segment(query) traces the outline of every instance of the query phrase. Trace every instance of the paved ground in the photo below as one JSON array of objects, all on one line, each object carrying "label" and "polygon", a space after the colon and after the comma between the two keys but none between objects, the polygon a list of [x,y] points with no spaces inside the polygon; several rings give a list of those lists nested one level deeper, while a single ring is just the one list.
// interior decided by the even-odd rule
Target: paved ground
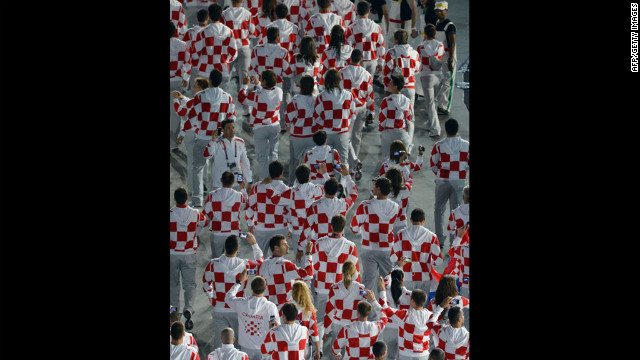
[{"label": "paved ground", "polygon": [[[430,229],[434,229],[433,213],[435,176],[428,167],[429,161],[428,155],[436,141],[428,137],[424,130],[423,124],[426,117],[426,112],[423,98],[418,96],[416,100],[414,144],[426,146],[425,165],[421,171],[414,173],[414,189],[410,198],[408,213],[417,206],[425,210],[427,217],[425,226]],[[363,177],[357,184],[359,195],[358,202],[368,199],[371,188],[371,179],[378,175],[380,165],[384,159],[379,156],[380,140],[376,125],[364,130],[360,159],[363,164]],[[213,331],[211,327],[211,307],[204,292],[198,291],[196,299],[193,333],[200,348],[200,356],[204,359],[213,349]],[[460,64],[469,56],[469,3],[465,0],[451,0],[449,4],[449,16],[457,27],[457,56]],[[174,206],[173,193],[176,187],[186,187],[186,158],[184,144],[180,153],[170,155],[170,206]],[[469,141],[469,113],[463,101],[463,90],[455,89],[450,117],[455,118],[460,124],[459,136]],[[203,272],[210,258],[209,231],[205,229],[201,234],[202,244],[198,251],[198,261],[196,279],[200,288]],[[241,126],[236,126],[237,136],[245,140],[250,160],[255,162],[255,155],[252,137],[243,130]],[[288,152],[289,146],[288,133],[280,136],[279,149],[279,160],[286,165],[289,159]],[[252,258],[251,249],[246,243],[242,243],[239,256],[245,258]],[[347,229],[344,235],[350,240],[355,242],[360,252],[360,238]],[[375,87],[376,112],[383,97],[382,88]],[[416,39],[409,39],[415,49],[422,41],[420,37]],[[444,135],[444,123],[449,117],[440,115],[443,137]],[[356,207],[355,205],[347,215],[347,220],[350,221]],[[462,73],[457,73],[456,82],[463,81]],[[230,90],[235,100],[237,93],[234,85]],[[419,16],[420,22],[417,29],[423,28],[423,17]],[[246,230],[246,223],[243,219],[241,227]],[[442,264],[438,270],[442,271],[446,264]],[[294,258],[293,249],[288,257]],[[411,159],[415,161],[417,150]],[[287,178],[287,172],[283,178]]]}]

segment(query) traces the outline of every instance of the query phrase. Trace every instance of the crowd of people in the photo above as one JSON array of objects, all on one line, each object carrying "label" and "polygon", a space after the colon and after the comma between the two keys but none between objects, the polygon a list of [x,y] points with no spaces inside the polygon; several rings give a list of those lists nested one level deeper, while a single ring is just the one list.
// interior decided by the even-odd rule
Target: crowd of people
[{"label": "crowd of people", "polygon": [[[209,229],[211,256],[200,282],[212,308],[212,320],[202,316],[199,321],[209,321],[215,337],[208,359],[413,359],[469,359],[469,185],[465,185],[469,164],[469,142],[458,136],[459,124],[453,117],[445,121],[443,139],[438,115],[450,114],[456,62],[455,25],[447,16],[449,4],[445,1],[420,0],[426,26],[417,30],[418,4],[415,0],[235,0],[214,2],[210,0],[170,0],[170,150],[174,153],[183,142],[187,153],[187,185],[176,189],[170,215],[170,297],[171,359],[200,359],[198,344],[189,330],[194,328],[197,254],[202,229]],[[408,202],[414,189],[413,173],[423,168],[425,147],[413,144],[417,77],[422,86],[426,115],[423,125],[436,143],[430,151],[429,166],[435,175],[434,232],[425,227],[426,215],[423,203],[408,213]],[[359,158],[363,129],[377,122],[383,162],[368,199],[357,203],[362,164]],[[288,172],[278,157],[279,138],[288,132],[290,146]],[[246,126],[255,148],[255,159],[250,161],[244,139],[236,136],[236,126]],[[251,246],[253,257],[247,260],[239,257],[240,246]],[[374,84],[385,89],[381,103],[374,103]],[[359,247],[344,236],[347,228],[359,237]],[[415,50],[407,40],[423,35],[424,40]],[[229,92],[236,77],[237,93]],[[435,269],[446,261],[444,272]],[[244,215],[246,230],[240,227]],[[448,237],[448,253],[443,252]],[[447,203],[452,211],[445,215]]]}]

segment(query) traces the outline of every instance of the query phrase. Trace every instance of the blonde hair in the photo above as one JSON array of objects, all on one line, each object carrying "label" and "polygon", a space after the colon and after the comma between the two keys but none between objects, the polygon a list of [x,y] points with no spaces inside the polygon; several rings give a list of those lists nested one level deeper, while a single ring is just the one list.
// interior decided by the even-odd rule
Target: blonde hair
[{"label": "blonde hair", "polygon": [[356,269],[355,264],[351,261],[349,260],[344,263],[342,269],[344,287],[348,289],[350,284],[352,283],[352,279],[353,277],[356,273]]},{"label": "blonde hair", "polygon": [[316,309],[312,301],[310,291],[307,285],[303,281],[297,280],[293,283],[292,292],[292,298],[299,306],[303,308],[303,319],[308,320],[311,318],[312,314],[316,312]]}]

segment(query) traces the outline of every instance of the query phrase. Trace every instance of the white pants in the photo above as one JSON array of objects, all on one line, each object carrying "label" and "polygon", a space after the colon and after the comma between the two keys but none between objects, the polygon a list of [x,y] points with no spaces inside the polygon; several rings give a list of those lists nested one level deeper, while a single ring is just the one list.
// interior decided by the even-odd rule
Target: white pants
[{"label": "white pants", "polygon": [[421,76],[421,81],[425,102],[427,113],[427,119],[425,123],[426,130],[430,132],[430,135],[440,135],[441,129],[437,113],[436,103],[436,99],[435,95],[439,93],[441,86],[441,76],[431,74],[429,75]]},{"label": "white pants", "polygon": [[290,136],[289,139],[289,152],[290,156],[289,165],[289,184],[293,184],[296,178],[295,175],[295,170],[304,160],[304,154],[308,151],[312,149],[316,145],[313,141],[312,137],[303,138]]},{"label": "white pants", "polygon": [[253,130],[253,134],[258,172],[261,178],[265,178],[269,176],[268,165],[273,161],[278,160],[278,148],[280,129],[280,122],[269,126],[261,127]]},{"label": "white pants", "polygon": [[[194,314],[194,309],[196,293],[196,270],[197,258],[195,253],[186,255],[182,254],[180,255],[170,254],[170,297],[171,305],[176,306],[179,311],[189,310]],[[180,307],[180,282],[182,279],[182,288],[184,291],[184,296],[185,302],[184,307]]]},{"label": "white pants", "polygon": [[[238,77],[237,82],[237,86],[238,92],[241,87],[242,81],[246,75],[247,77],[250,64],[251,54],[252,47],[246,46],[238,48],[238,55],[236,59],[230,65],[230,72],[235,66]],[[238,106],[240,102],[236,102],[236,110],[237,116],[241,116],[245,114],[249,114],[249,106]],[[243,109],[244,113],[240,113],[238,110],[241,108]]]},{"label": "white pants", "polygon": [[[398,328],[394,328],[387,325],[383,330],[381,339],[387,346],[387,360],[397,360],[398,352]],[[395,304],[391,303],[391,307],[396,307]],[[390,300],[391,302],[394,300]]]},{"label": "white pants", "polygon": [[[434,213],[435,233],[439,240],[441,247],[444,247],[446,237],[444,231],[444,221],[448,221],[448,217],[444,219],[445,210],[447,202],[449,202],[449,209],[452,211],[462,204],[462,194],[465,183],[465,179],[455,180],[441,179],[436,179]],[[452,240],[450,235],[449,243],[451,244]]]},{"label": "white pants", "polygon": [[[361,272],[363,285],[365,285],[366,289],[378,289],[378,276],[385,277],[391,270],[393,266],[390,259],[390,255],[391,249],[383,250],[376,250],[362,249],[359,259],[361,262],[362,267]],[[377,311],[372,311],[368,318],[370,322],[378,318]]]},{"label": "white pants", "polygon": [[170,149],[178,148],[177,139],[181,129],[182,121],[181,117],[176,113],[173,103],[173,98],[172,91],[182,91],[182,84],[180,80],[176,81],[171,81],[170,84],[170,145]]},{"label": "white pants", "polygon": [[452,66],[454,71],[449,71],[447,62],[445,62],[442,67],[442,78],[440,90],[437,96],[437,103],[438,108],[450,111],[454,88],[457,63],[458,62],[454,59]]},{"label": "white pants", "polygon": [[323,353],[328,354],[324,349],[324,343],[322,339],[324,332],[324,319],[326,312],[326,305],[328,301],[328,294],[318,294],[314,292],[311,293],[314,295],[314,304],[317,310],[316,314],[318,331],[320,339],[319,338],[320,345],[320,349],[322,349]]},{"label": "white pants", "polygon": [[350,138],[349,131],[341,134],[327,134],[327,145],[334,149],[338,151],[341,163],[348,163],[348,155]]},{"label": "white pants", "polygon": [[204,190],[203,185],[203,180],[206,161],[203,154],[209,140],[196,138],[193,146],[192,159],[192,180],[193,188],[191,189],[192,193],[192,206],[203,206],[203,194]]},{"label": "white pants", "polygon": [[367,110],[363,107],[356,110],[356,117],[355,121],[351,125],[349,133],[350,133],[349,158],[348,160],[349,170],[355,170],[356,162],[359,158],[358,157],[360,151],[362,138],[362,133],[364,124],[366,120],[366,116]]}]

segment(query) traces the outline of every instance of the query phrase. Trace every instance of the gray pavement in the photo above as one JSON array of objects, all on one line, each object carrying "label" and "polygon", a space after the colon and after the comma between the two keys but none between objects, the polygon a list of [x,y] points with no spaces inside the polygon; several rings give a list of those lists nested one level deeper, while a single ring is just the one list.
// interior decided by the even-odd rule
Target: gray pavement
[{"label": "gray pavement", "polygon": [[[415,162],[418,144],[424,145],[426,149],[424,157],[425,163],[422,170],[414,173],[414,186],[409,202],[407,214],[417,207],[424,209],[427,217],[425,227],[434,230],[433,210],[434,200],[435,176],[429,167],[429,155],[434,144],[438,141],[429,137],[423,126],[426,116],[424,98],[416,96],[415,108],[416,123],[414,137],[415,150],[410,159]],[[201,243],[198,253],[196,280],[199,288],[196,298],[193,333],[199,346],[201,359],[205,359],[213,349],[212,311],[206,296],[200,289],[204,270],[210,259],[209,231],[205,229],[200,233]],[[380,155],[380,139],[376,121],[364,130],[360,158],[363,165],[363,178],[356,183],[358,190],[358,203],[369,198],[371,187],[371,179],[377,176],[383,159]],[[457,56],[459,65],[469,56],[469,0],[450,0],[449,5],[449,17],[457,26]],[[469,141],[469,112],[464,104],[463,91],[457,87],[454,91],[454,98],[449,116],[438,115],[442,128],[442,137],[445,137],[444,122],[450,117],[455,118],[460,124],[459,136]],[[181,153],[170,153],[170,207],[174,206],[173,193],[176,188],[186,186],[186,151],[184,144],[180,146]],[[279,160],[285,164],[285,184],[287,178],[289,145],[288,134],[280,135],[279,148]],[[236,126],[236,136],[243,138],[246,143],[249,159],[255,161],[255,154],[252,136],[245,131],[242,126]],[[239,257],[252,259],[251,247],[245,242],[240,246]],[[376,120],[380,102],[384,96],[382,88],[375,86],[374,95],[376,107]],[[347,228],[344,236],[355,243],[360,253],[360,239]],[[422,41],[422,37],[409,40],[415,49]],[[230,92],[237,100],[237,88],[234,84],[230,88]],[[349,222],[355,212],[356,205],[346,215]],[[418,29],[423,28],[423,15],[419,15]],[[456,73],[456,82],[464,81],[462,73]],[[242,213],[241,228],[247,230],[246,223]],[[287,257],[293,260],[295,247]],[[443,263],[437,270],[442,271],[447,263]],[[251,167],[256,175],[255,162]],[[260,180],[254,174],[254,182]],[[448,249],[449,239],[443,251]],[[326,353],[323,359],[330,359]],[[239,117],[238,125],[243,117]]]}]

